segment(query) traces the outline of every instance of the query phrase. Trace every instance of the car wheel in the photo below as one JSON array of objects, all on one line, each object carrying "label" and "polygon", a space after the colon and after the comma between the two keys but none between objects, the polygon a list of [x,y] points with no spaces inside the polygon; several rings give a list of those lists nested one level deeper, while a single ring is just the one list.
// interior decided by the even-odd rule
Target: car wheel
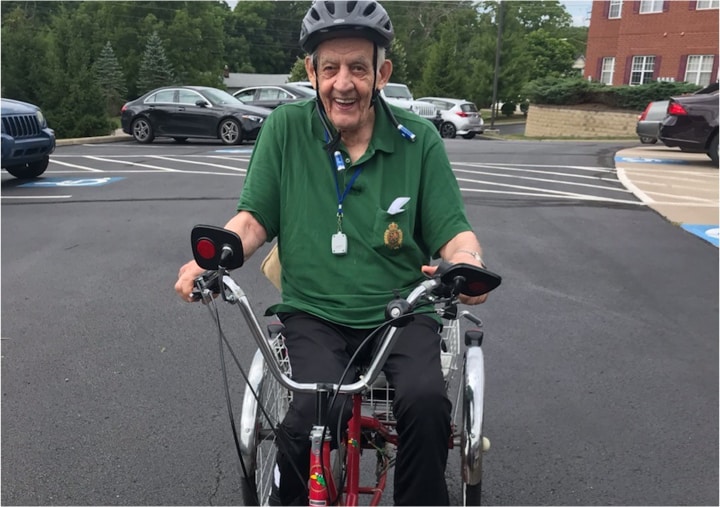
[{"label": "car wheel", "polygon": [[708,153],[708,155],[712,161],[717,168],[719,164],[719,155],[718,148],[719,150],[718,141],[718,134],[716,133],[714,137],[710,143],[710,147]]},{"label": "car wheel", "polygon": [[470,132],[468,133],[463,135],[462,137],[465,139],[472,139],[475,137],[476,133],[474,132]]},{"label": "car wheel", "polygon": [[18,179],[31,179],[36,178],[45,172],[49,164],[49,156],[47,156],[40,160],[24,164],[10,166],[6,168],[7,172]]},{"label": "car wheel", "polygon": [[219,137],[223,143],[227,145],[234,145],[242,143],[242,133],[240,124],[237,120],[230,118],[222,120],[219,126],[218,133]]},{"label": "car wheel", "polygon": [[448,122],[444,122],[440,128],[440,134],[442,138],[451,138],[451,139],[456,137],[456,128],[452,123]]},{"label": "car wheel", "polygon": [[151,143],[154,139],[154,134],[153,129],[148,119],[144,117],[140,117],[133,120],[131,127],[131,131],[134,138],[137,142],[145,144],[146,143]]},{"label": "car wheel", "polygon": [[658,140],[655,138],[644,136],[640,136],[640,140],[642,144],[656,144]]},{"label": "car wheel", "polygon": [[173,137],[174,141],[181,144],[186,142],[188,138],[186,137]]}]

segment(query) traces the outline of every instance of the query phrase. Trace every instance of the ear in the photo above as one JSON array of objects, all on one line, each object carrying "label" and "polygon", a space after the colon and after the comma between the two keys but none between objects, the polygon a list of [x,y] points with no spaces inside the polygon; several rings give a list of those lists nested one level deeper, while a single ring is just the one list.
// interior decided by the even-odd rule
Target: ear
[{"label": "ear", "polygon": [[393,68],[391,60],[386,59],[383,63],[378,70],[379,77],[376,85],[378,89],[382,89],[389,82],[392,72],[392,68]]},{"label": "ear", "polygon": [[308,79],[314,88],[316,88],[316,77],[315,70],[312,63],[312,57],[308,54],[305,58],[305,68]]}]

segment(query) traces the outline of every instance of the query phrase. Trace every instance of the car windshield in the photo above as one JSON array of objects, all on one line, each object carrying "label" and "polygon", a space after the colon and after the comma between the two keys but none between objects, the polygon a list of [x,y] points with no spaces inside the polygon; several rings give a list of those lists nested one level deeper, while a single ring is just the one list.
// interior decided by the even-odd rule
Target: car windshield
[{"label": "car windshield", "polygon": [[412,95],[407,87],[403,85],[399,85],[387,84],[384,89],[385,96],[391,98],[395,98],[412,100]]},{"label": "car windshield", "polygon": [[215,104],[243,104],[240,100],[226,92],[225,91],[213,88],[202,88],[200,91]]}]

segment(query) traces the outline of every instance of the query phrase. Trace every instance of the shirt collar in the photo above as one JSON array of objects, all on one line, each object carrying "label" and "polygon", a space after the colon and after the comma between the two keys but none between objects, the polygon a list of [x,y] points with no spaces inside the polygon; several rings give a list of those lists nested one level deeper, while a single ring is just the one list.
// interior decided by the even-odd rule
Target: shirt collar
[{"label": "shirt collar", "polygon": [[[372,138],[367,152],[382,151],[389,153],[395,152],[396,147],[396,143],[405,141],[400,134],[393,126],[388,116],[379,104],[375,103],[376,110],[374,126]],[[326,135],[317,110],[317,105],[316,101],[312,101],[313,105],[311,109],[311,128],[314,136],[326,143]]]}]

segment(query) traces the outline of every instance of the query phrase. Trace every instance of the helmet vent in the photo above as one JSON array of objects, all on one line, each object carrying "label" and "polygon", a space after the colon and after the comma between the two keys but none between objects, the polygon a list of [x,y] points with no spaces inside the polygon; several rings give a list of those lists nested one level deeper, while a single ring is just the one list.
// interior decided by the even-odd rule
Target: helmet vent
[{"label": "helmet vent", "polygon": [[374,12],[376,8],[376,4],[374,3],[368,3],[363,13],[365,16],[369,16]]},{"label": "helmet vent", "polygon": [[335,13],[335,2],[331,1],[326,1],[325,4],[327,11],[332,15],[336,14]]},{"label": "helmet vent", "polygon": [[319,21],[320,20],[320,16],[316,9],[314,8],[312,8],[309,13],[315,21]]}]

